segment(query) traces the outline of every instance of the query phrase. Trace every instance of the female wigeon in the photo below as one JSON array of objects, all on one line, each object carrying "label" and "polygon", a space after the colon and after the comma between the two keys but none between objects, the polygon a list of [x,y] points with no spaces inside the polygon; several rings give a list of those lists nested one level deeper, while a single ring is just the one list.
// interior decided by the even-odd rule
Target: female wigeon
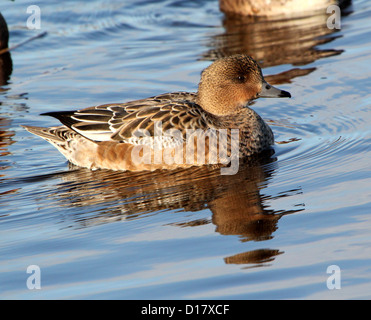
[{"label": "female wigeon", "polygon": [[300,15],[306,15],[317,11],[325,9],[332,4],[341,5],[351,0],[274,0],[219,0],[220,10],[225,13],[236,14],[248,16],[262,16],[266,17]]},{"label": "female wigeon", "polygon": [[[261,69],[253,59],[246,55],[235,55],[215,61],[203,71],[197,93],[182,92],[168,93],[144,99],[118,104],[107,104],[74,111],[44,113],[58,119],[64,126],[45,128],[25,126],[28,131],[41,137],[52,144],[73,164],[91,169],[136,170],[151,170],[205,164],[205,158],[213,152],[217,163],[224,163],[231,159],[232,149],[237,146],[237,157],[247,157],[270,148],[274,141],[274,137],[270,128],[257,113],[248,107],[249,102],[260,97],[291,97],[290,93],[271,86],[264,80]],[[226,152],[223,157],[221,150],[222,135],[225,134],[227,143]],[[214,152],[217,148],[220,153]],[[197,143],[203,139],[203,143]],[[201,158],[197,157],[201,153]]]}]

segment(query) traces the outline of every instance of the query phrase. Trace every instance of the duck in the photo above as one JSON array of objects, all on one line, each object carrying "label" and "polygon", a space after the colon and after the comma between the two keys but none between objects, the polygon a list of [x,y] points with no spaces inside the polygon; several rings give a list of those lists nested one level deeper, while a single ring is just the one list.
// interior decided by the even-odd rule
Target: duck
[{"label": "duck", "polygon": [[[25,129],[49,142],[59,150],[71,164],[93,170],[102,169],[130,171],[169,169],[209,164],[225,164],[235,158],[245,158],[262,152],[271,148],[274,143],[274,134],[267,124],[250,106],[256,98],[275,98],[291,97],[290,93],[272,86],[265,81],[260,66],[251,56],[238,54],[216,60],[201,72],[201,77],[197,92],[188,92],[182,91],[163,94],[129,102],[105,104],[72,111],[54,111],[41,114],[56,118],[61,122],[60,126],[47,128],[25,125]],[[222,140],[227,142],[222,149]],[[212,153],[214,157],[209,162]]]},{"label": "duck", "polygon": [[304,0],[253,0],[219,0],[219,6],[221,11],[226,14],[234,14],[246,16],[262,17],[297,16],[312,14],[316,11],[324,10],[331,5],[337,5],[342,6],[351,1],[349,0],[310,0],[312,1]]},{"label": "duck", "polygon": [[0,11],[0,50],[2,49],[6,49],[8,48],[9,34],[7,24],[3,16]]},{"label": "duck", "polygon": [[[11,74],[13,66],[12,65],[12,61],[8,46],[9,40],[9,33],[7,23],[0,11],[0,87],[5,85],[7,84]],[[0,92],[5,91],[3,90],[7,90],[3,88],[0,88]]]}]

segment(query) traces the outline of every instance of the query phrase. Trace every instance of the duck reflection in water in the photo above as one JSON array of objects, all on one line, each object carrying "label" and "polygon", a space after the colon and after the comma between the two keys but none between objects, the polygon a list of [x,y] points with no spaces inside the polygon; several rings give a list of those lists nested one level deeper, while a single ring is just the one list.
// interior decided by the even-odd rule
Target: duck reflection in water
[{"label": "duck reflection in water", "polygon": [[[296,206],[292,209],[276,211],[268,208],[267,202],[271,202],[278,197],[267,195],[261,196],[261,191],[266,188],[269,181],[274,173],[276,164],[275,159],[271,157],[271,153],[265,153],[247,160],[241,160],[240,169],[236,175],[220,175],[220,168],[216,166],[202,166],[185,169],[169,170],[158,170],[151,172],[117,172],[106,170],[91,171],[87,169],[72,167],[71,171],[62,173],[62,182],[57,187],[54,195],[59,203],[68,207],[94,207],[94,213],[85,208],[87,213],[70,216],[73,220],[72,226],[82,228],[104,223],[141,218],[171,210],[178,212],[193,212],[191,220],[175,222],[170,225],[178,228],[195,227],[206,224],[213,223],[216,227],[215,231],[223,235],[230,235],[239,236],[241,241],[260,241],[271,239],[278,227],[277,223],[282,216],[303,210],[303,206]],[[257,264],[271,261],[278,254],[283,253],[276,249],[263,248],[238,254],[225,258],[225,263],[248,263]],[[197,217],[197,212],[208,208],[212,214],[211,219]],[[301,193],[300,189],[280,193],[279,197],[291,196]],[[97,213],[97,207],[102,209]]]},{"label": "duck reflection in water", "polygon": [[337,29],[328,29],[327,22],[330,16],[325,9],[332,4],[336,4],[340,6],[342,16],[349,14],[351,1],[319,0],[313,1],[291,0],[286,1],[276,0],[267,1],[235,0],[219,0],[220,10],[224,13],[223,24],[225,32],[212,37],[209,46],[212,48],[203,55],[203,59],[213,61],[222,57],[238,54],[247,54],[251,56],[264,68],[280,65],[290,64],[295,67],[276,75],[269,75],[265,77],[269,83],[276,85],[290,83],[293,78],[304,76],[314,71],[314,67],[305,68],[301,67],[320,59],[341,54],[344,50],[332,49],[321,49],[320,46],[338,38]]}]

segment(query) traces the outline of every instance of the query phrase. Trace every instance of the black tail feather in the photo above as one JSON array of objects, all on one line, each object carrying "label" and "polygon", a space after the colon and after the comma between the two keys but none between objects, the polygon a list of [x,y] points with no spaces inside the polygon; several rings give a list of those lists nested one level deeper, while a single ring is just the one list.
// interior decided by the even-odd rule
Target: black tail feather
[{"label": "black tail feather", "polygon": [[40,115],[47,116],[51,116],[57,119],[64,125],[70,128],[71,128],[72,125],[78,122],[78,121],[73,119],[72,117],[73,115],[76,111],[63,111],[61,112],[51,112],[43,113]]}]

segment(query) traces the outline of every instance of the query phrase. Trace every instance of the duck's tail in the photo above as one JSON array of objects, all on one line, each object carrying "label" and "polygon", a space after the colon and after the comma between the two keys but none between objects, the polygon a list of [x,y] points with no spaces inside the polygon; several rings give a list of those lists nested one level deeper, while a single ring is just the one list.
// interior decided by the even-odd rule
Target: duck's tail
[{"label": "duck's tail", "polygon": [[67,127],[63,126],[47,128],[42,127],[30,126],[21,126],[31,133],[36,135],[42,138],[50,143],[55,147],[65,156],[67,160],[76,165],[84,167],[93,168],[96,163],[91,159],[92,157],[88,155],[96,153],[97,144],[85,138],[78,133]]},{"label": "duck's tail", "polygon": [[53,144],[60,144],[65,142],[67,137],[66,135],[66,131],[73,131],[65,127],[59,127],[47,128],[34,126],[30,126],[22,125],[23,129],[24,128],[31,133],[36,135],[40,137]]}]

